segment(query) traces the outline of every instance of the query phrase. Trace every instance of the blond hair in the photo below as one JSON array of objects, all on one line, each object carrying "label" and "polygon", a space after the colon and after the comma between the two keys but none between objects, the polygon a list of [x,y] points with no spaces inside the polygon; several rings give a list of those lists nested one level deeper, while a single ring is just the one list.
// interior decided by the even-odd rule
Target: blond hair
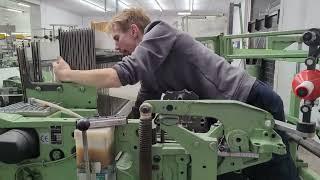
[{"label": "blond hair", "polygon": [[109,27],[108,28],[110,33],[115,24],[119,26],[119,27],[122,32],[126,32],[129,29],[130,25],[134,24],[138,26],[139,30],[142,32],[144,32],[145,27],[150,23],[150,19],[141,8],[130,8],[122,11],[113,17],[109,23]]}]

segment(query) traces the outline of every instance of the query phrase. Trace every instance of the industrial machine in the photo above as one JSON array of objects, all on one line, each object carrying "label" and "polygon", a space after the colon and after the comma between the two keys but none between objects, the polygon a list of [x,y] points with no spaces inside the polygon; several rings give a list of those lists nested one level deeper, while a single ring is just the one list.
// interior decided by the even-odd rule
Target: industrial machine
[{"label": "industrial machine", "polygon": [[[178,92],[167,92],[162,100],[151,100],[145,102],[140,106],[140,119],[126,119],[132,105],[131,102],[119,103],[116,111],[106,115],[101,114],[97,108],[97,89],[68,83],[58,83],[30,82],[26,69],[22,50],[18,53],[23,87],[24,101],[19,103],[0,108],[0,180],[52,180],[56,179],[81,180],[106,179],[129,180],[160,180],[164,179],[179,180],[217,179],[219,175],[231,172],[241,173],[241,169],[269,161],[273,154],[286,154],[286,147],[276,130],[284,131],[291,137],[290,150],[300,175],[304,179],[319,179],[320,177],[308,168],[307,164],[296,157],[297,144],[304,147],[320,158],[320,145],[311,138],[320,134],[316,126],[307,119],[311,116],[306,114],[296,129],[295,124],[299,122],[297,118],[291,117],[290,123],[280,122],[273,119],[271,114],[261,109],[237,101],[219,100],[198,100],[197,95],[186,90]],[[317,94],[318,84],[307,76],[302,75],[317,73],[316,69],[309,69],[310,72],[302,72],[299,80],[293,83],[293,90],[301,97],[309,97],[313,94]],[[275,50],[276,54],[267,50],[270,56],[285,58],[309,58],[305,52],[287,52],[287,56],[282,55],[282,50]],[[221,40],[221,35],[218,39],[225,44],[219,50],[231,57],[244,55],[232,54],[227,40]],[[318,50],[310,50],[309,55],[314,57],[313,64],[317,63]],[[316,33],[315,37],[311,34],[311,39],[319,40],[318,33],[311,30],[301,36],[305,37],[309,33]],[[87,56],[94,60],[94,54],[89,50]],[[251,57],[259,55],[251,49]],[[75,59],[71,58],[74,66],[78,65]],[[311,106],[310,98],[304,105]],[[77,31],[72,31],[73,35],[82,34]],[[63,38],[68,39],[69,35],[65,33]],[[319,47],[319,42],[310,48]],[[287,34],[278,32],[274,36]],[[62,53],[72,55],[67,50]],[[264,51],[258,50],[261,56]],[[85,62],[94,68],[92,63]],[[289,36],[291,44],[293,38]],[[234,38],[227,36],[227,39]],[[80,67],[84,64],[80,62]]]}]

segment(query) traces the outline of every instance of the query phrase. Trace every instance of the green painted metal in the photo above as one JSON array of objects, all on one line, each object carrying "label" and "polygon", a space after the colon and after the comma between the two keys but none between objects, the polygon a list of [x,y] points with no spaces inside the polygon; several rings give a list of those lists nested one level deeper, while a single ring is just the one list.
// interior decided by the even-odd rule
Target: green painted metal
[{"label": "green painted metal", "polygon": [[[40,144],[40,156],[34,159],[27,160],[22,162],[18,164],[8,164],[0,163],[0,180],[24,180],[33,177],[37,180],[48,180],[65,179],[76,180],[77,178],[76,171],[75,150],[75,142],[72,136],[72,132],[74,131],[75,127],[75,119],[65,118],[26,118],[20,115],[0,113],[0,127],[5,128],[31,128],[35,129],[39,136]],[[61,127],[61,140],[62,144],[52,144],[51,141],[50,135],[52,131],[52,127]],[[55,149],[60,149],[64,154],[64,158],[55,161],[50,159],[49,153]]]},{"label": "green painted metal", "polygon": [[178,123],[178,117],[165,116],[160,117],[161,129],[167,132],[169,136],[173,138],[187,150],[190,154],[192,160],[191,171],[191,180],[204,179],[210,179],[215,180],[217,177],[217,139],[212,137],[204,136],[200,134],[190,133],[190,131],[182,127],[173,125]]},{"label": "green painted metal", "polygon": [[[98,113],[96,109],[69,109],[72,111],[84,117],[89,117],[97,115]],[[49,118],[73,118],[72,116],[63,112],[59,111],[58,111],[46,117]]]},{"label": "green painted metal", "polygon": [[245,168],[248,167],[259,164],[269,161],[272,157],[272,155],[268,153],[264,153],[266,154],[259,154],[259,159],[247,158],[219,158],[218,161],[219,165],[220,165],[218,169],[218,175],[224,174],[230,172],[235,172],[240,171]]},{"label": "green painted metal", "polygon": [[[224,36],[222,35],[217,38],[209,37],[197,38],[197,40],[202,41],[207,40],[205,39],[218,40],[219,38],[220,44],[220,55],[224,57],[228,60],[237,59],[249,59],[253,58],[264,59],[289,62],[304,63],[305,59],[308,55],[308,52],[303,50],[283,50],[286,48],[295,43],[302,44],[302,33],[307,30],[293,30],[295,31],[265,32],[250,33],[238,35],[228,35]],[[256,37],[266,37],[266,49],[241,49],[233,48],[232,43],[233,39],[255,38]],[[289,113],[287,116],[288,121],[296,125],[296,119],[290,117],[299,117],[299,111],[300,101],[291,91]],[[258,77],[257,72],[255,68],[251,67],[246,67],[246,71],[253,76]]]},{"label": "green painted metal", "polygon": [[[64,114],[60,111],[59,111],[47,117],[23,117],[22,115],[12,114],[0,113],[0,127],[8,129],[27,128],[35,129],[39,136],[40,148],[40,156],[34,159],[27,160],[21,163],[9,165],[8,164],[0,163],[0,180],[6,180],[10,179],[15,180],[24,180],[30,178],[31,176],[36,180],[53,180],[60,179],[77,180],[77,172],[75,156],[75,141],[72,135],[75,129],[76,122],[76,118],[68,118],[69,116]],[[52,127],[61,127],[61,132],[62,144],[55,144],[51,143],[52,131]],[[96,110],[88,109],[73,109],[73,111],[85,117],[96,115]],[[50,152],[56,149],[60,149],[64,154],[64,158],[55,161],[50,159]]]},{"label": "green painted metal", "polygon": [[56,90],[50,91],[42,91],[40,87],[35,87],[35,89],[26,89],[27,95],[27,97],[31,97],[52,102],[56,102],[60,104],[62,106],[66,108],[88,108],[95,109],[97,105],[96,102],[97,96],[97,92],[95,87],[88,87],[71,83],[62,83],[62,88],[57,88]]},{"label": "green painted metal", "polygon": [[205,42],[210,44],[212,45],[208,47],[213,47],[213,51],[214,50],[216,54],[221,55],[222,53],[222,49],[223,45],[222,47],[220,38],[223,37],[223,34],[221,34],[217,36],[205,37],[199,37],[195,39],[202,42]]},{"label": "green painted metal", "polygon": [[287,113],[286,118],[287,122],[291,124],[296,124],[299,120],[299,119],[293,116],[291,116],[288,114]]},{"label": "green painted metal", "polygon": [[300,36],[273,36],[267,37],[267,45],[268,49],[277,49],[279,50],[284,49],[286,48],[294,43],[300,43],[304,42],[302,40],[301,34]]},{"label": "green painted metal", "polygon": [[250,75],[254,77],[255,77],[259,78],[260,74],[260,65],[255,64],[253,65],[246,64],[246,70],[248,73]]},{"label": "green painted metal", "polygon": [[[208,100],[188,101],[166,100],[159,101],[153,100],[155,101],[145,101],[153,106],[155,112],[163,114],[181,115],[192,116],[203,116],[214,117],[221,120],[223,122],[225,134],[234,129],[238,129],[248,131],[253,131],[259,127],[273,131],[274,122],[271,114],[266,111],[244,103],[236,101],[228,100]],[[243,121],[237,121],[234,119],[243,119]],[[252,125],[248,127],[247,123]],[[271,125],[267,127],[266,124],[270,124]],[[241,112],[246,112],[245,114]],[[265,122],[268,121],[268,123]]]},{"label": "green painted metal", "polygon": [[[76,119],[60,111],[55,112],[55,113],[47,115],[44,114],[43,117],[35,117],[31,114],[28,116],[24,116],[16,114],[12,114],[0,113],[0,129],[11,129],[28,128],[36,130],[39,137],[39,141],[40,155],[36,158],[24,161],[18,164],[8,164],[0,163],[0,180],[6,180],[10,179],[15,180],[23,180],[27,179],[42,180],[49,180],[60,179],[77,180],[77,172],[75,156],[75,141],[73,137],[73,133],[76,125]],[[61,88],[54,91],[42,91],[37,88],[35,90],[27,89],[27,96],[53,102],[61,102],[61,106],[68,108],[82,107],[87,109],[70,109],[73,111],[85,117],[97,115],[96,104],[96,89],[91,87],[86,87],[69,83],[63,83]],[[52,160],[50,157],[50,152],[59,149],[64,153],[64,158],[57,160]],[[57,143],[51,140],[51,136],[55,133],[57,127],[62,132],[57,136],[61,137],[61,142]]]},{"label": "green painted metal", "polygon": [[[224,58],[231,59],[236,59],[255,58],[266,58],[270,59],[271,58],[275,58],[286,59],[286,61],[293,62],[304,62],[305,59],[299,59],[301,58],[305,58],[307,57],[307,53],[306,51],[298,50],[281,50],[261,49],[232,49],[228,47],[227,52],[230,52],[224,56],[226,57]],[[289,59],[292,58],[296,58],[292,60]]]},{"label": "green painted metal", "polygon": [[[139,143],[138,132],[139,120],[133,119],[129,119],[128,124],[124,126],[120,126],[116,127],[115,134],[115,151],[118,156],[116,159],[116,176],[117,180],[139,180]],[[187,180],[189,175],[189,170],[188,166],[190,162],[190,156],[184,148],[180,144],[173,142],[170,143],[156,144],[152,146],[153,168],[154,166],[152,175],[154,180],[160,180],[164,179],[169,180]]]},{"label": "green painted metal", "polygon": [[11,77],[5,80],[3,80],[3,87],[16,87],[21,89],[21,82],[20,77],[16,76],[12,77]]},{"label": "green painted metal", "polygon": [[[288,60],[292,58],[291,62],[304,62],[303,58],[307,58],[307,51],[301,50],[282,50],[294,43],[300,43],[302,42],[301,38],[302,34],[305,30],[298,30],[294,31],[267,32],[250,33],[238,35],[224,35],[222,34],[218,36],[208,37],[199,37],[195,39],[202,42],[206,41],[210,41],[214,44],[215,48],[219,49],[218,54],[228,59],[235,59],[256,58],[275,58],[284,59]],[[232,40],[236,39],[253,38],[255,37],[267,37],[267,46],[266,44],[267,49],[239,49],[233,48]]]},{"label": "green painted metal", "polygon": [[[193,179],[203,178],[203,169],[200,168],[203,163],[214,161],[218,162],[209,150],[206,150],[206,148],[217,145],[216,138],[217,140],[220,136],[214,136],[219,135],[223,132],[225,136],[231,151],[234,152],[239,152],[240,147],[245,152],[250,151],[262,154],[258,160],[252,160],[247,163],[241,159],[227,157],[222,160],[216,172],[211,169],[212,173],[222,174],[223,173],[239,170],[249,166],[267,161],[271,159],[271,152],[276,153],[283,154],[285,153],[285,149],[280,137],[272,130],[273,120],[269,113],[254,107],[234,101],[222,101],[202,100],[200,101],[146,101],[153,106],[154,112],[164,114],[161,119],[161,129],[165,130],[168,134],[168,135],[176,140],[191,154],[192,164],[192,176],[194,172],[200,172],[190,178]],[[219,119],[223,125],[223,131],[221,131],[222,126],[217,127],[206,134],[195,133],[194,135],[190,137],[190,131],[176,125],[178,121],[177,116],[198,116],[213,117]],[[212,179],[210,172],[206,172],[206,179]],[[242,116],[238,114],[240,111],[247,112],[246,116]],[[241,126],[247,122],[245,121],[251,122],[252,126]],[[227,111],[232,112],[232,115],[226,112]],[[200,147],[206,147],[200,151]],[[274,138],[269,138],[274,134]],[[216,174],[212,176],[216,179]],[[208,157],[207,153],[211,153]],[[206,160],[202,160],[204,156]],[[262,121],[257,121],[258,118]],[[208,145],[203,146],[203,143]],[[255,120],[251,119],[250,117],[254,118]],[[235,129],[232,127],[238,127]]]},{"label": "green painted metal", "polygon": [[[301,36],[304,31],[302,30],[297,31],[268,32],[251,33],[238,35],[224,35],[222,34],[218,36],[208,37],[200,37],[196,38],[198,41],[205,42],[209,41],[214,44],[215,52],[219,55],[224,57],[228,60],[236,59],[257,58],[261,59],[262,58],[274,59],[275,58],[278,60],[293,62],[304,62],[304,60],[307,56],[308,52],[303,50],[282,50],[294,43],[301,43]],[[233,47],[233,39],[255,38],[253,37],[267,37],[266,49],[244,49],[246,48],[239,49]]]},{"label": "green painted metal", "polygon": [[[179,180],[216,179],[219,174],[240,170],[244,168],[265,162],[271,160],[272,153],[285,154],[285,148],[281,139],[272,128],[274,124],[272,117],[269,113],[260,109],[235,101],[222,101],[202,100],[200,101],[146,101],[152,105],[154,112],[159,114],[160,129],[166,132],[169,139],[173,139],[174,141],[162,143],[157,143],[152,146],[153,163],[153,180],[169,179],[170,180]],[[127,125],[116,127],[115,134],[115,144],[117,175],[117,180],[139,180],[139,155],[138,151],[139,147],[139,139],[138,134],[139,120],[133,119],[129,119]],[[206,133],[195,133],[179,126],[179,116],[197,116],[214,117],[220,120],[221,124],[216,124]],[[239,152],[239,146],[245,152],[255,152],[259,154],[259,159],[245,157],[239,158],[218,156],[218,141],[221,137],[225,137],[232,152]],[[241,137],[241,142],[236,139]]]},{"label": "green painted metal", "polygon": [[[274,121],[271,114],[261,109],[246,104],[241,102],[229,100],[210,100],[188,101],[181,101],[179,100],[175,101],[171,100],[169,101],[145,101],[152,105],[155,112],[162,114],[176,115],[181,116],[198,116],[213,117],[218,119],[222,122],[224,129],[224,134],[228,135],[232,133],[240,134],[233,131],[243,131],[248,136],[251,143],[250,145],[254,152],[259,153],[272,152],[278,154],[285,154],[285,148],[280,137],[275,133],[273,129],[274,125]],[[274,138],[270,139],[272,133]],[[276,147],[273,143],[277,143]],[[229,146],[233,144],[230,142]],[[245,114],[242,112],[246,112]],[[264,142],[261,144],[259,143]]]},{"label": "green painted metal", "polygon": [[[157,143],[152,146],[152,168],[152,180],[183,180],[216,179],[219,174],[240,170],[244,168],[265,162],[271,159],[272,153],[282,154],[286,151],[279,135],[274,136],[275,132],[272,128],[274,124],[271,114],[258,108],[234,101],[207,101],[147,101],[153,105],[154,112],[159,113],[160,128],[168,133],[168,140],[164,143]],[[61,112],[57,112],[48,117],[25,117],[15,114],[0,113],[0,127],[5,128],[32,128],[36,130],[39,135],[40,140],[44,137],[50,137],[50,128],[53,126],[62,126],[62,144],[40,143],[40,156],[14,165],[0,163],[0,180],[7,179],[25,180],[31,175],[38,180],[68,179],[73,180],[77,180],[75,158],[73,153],[75,144],[72,134],[75,128],[75,118],[69,118]],[[139,180],[139,139],[138,135],[139,119],[129,119],[127,125],[115,127],[115,140],[116,170],[117,180]],[[180,116],[196,116],[215,117],[219,119],[221,123],[216,124],[206,133],[195,133],[180,126],[178,122]],[[238,152],[240,146],[243,152],[254,152],[259,154],[259,158],[237,157],[222,157],[218,156],[218,140],[224,136],[232,152]],[[49,155],[52,150],[57,148],[62,150],[65,154],[65,158],[55,161],[50,160]],[[96,111],[83,109],[72,109],[76,112],[83,115],[91,115]],[[302,176],[317,178],[316,174],[302,172]],[[239,137],[241,141],[237,140]]]},{"label": "green painted metal", "polygon": [[299,171],[300,177],[304,178],[302,179],[305,180],[319,180],[320,178],[320,176],[316,173],[310,169],[306,167],[302,167],[304,168],[300,168]]},{"label": "green painted metal", "polygon": [[[290,102],[289,111],[288,115],[293,117],[298,118],[295,120],[298,120],[299,116],[300,108],[300,101],[301,101],[291,90],[290,93]],[[295,121],[294,123],[295,125],[298,121]]]},{"label": "green painted metal", "polygon": [[285,35],[290,35],[301,34],[305,32],[306,30],[305,28],[304,30],[300,30],[284,31],[276,31],[262,32],[248,33],[237,35],[226,35],[225,38],[232,39],[243,38],[260,37],[276,36]]},{"label": "green painted metal", "polygon": [[[211,39],[213,41],[218,41],[218,39],[220,43],[219,54],[223,56],[228,60],[236,59],[257,58],[265,58],[271,60],[291,62],[303,63],[307,55],[307,51],[299,50],[282,50],[285,48],[294,43],[302,43],[301,35],[303,32],[303,30],[299,30],[297,31],[271,32],[254,33],[238,35],[229,35],[225,36],[221,35],[214,38],[211,37],[197,38],[199,40]],[[250,37],[267,37],[267,49],[236,49],[232,47],[232,39],[241,38],[248,38]],[[293,116],[298,117],[299,111],[299,99],[292,94],[291,93],[290,106],[290,110],[289,115]],[[254,66],[252,67],[247,65],[246,69],[249,74],[255,77],[259,77],[259,69]]]}]

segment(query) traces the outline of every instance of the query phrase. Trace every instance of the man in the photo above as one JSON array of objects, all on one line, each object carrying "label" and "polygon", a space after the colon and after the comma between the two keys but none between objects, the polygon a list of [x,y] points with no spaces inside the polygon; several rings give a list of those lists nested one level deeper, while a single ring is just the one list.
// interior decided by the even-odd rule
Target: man
[{"label": "man", "polygon": [[[275,119],[284,121],[284,114],[282,101],[279,96],[263,83],[248,75],[244,70],[231,66],[224,58],[220,57],[187,34],[176,30],[166,23],[161,21],[150,22],[150,20],[140,9],[127,9],[115,16],[110,23],[110,27],[115,44],[117,50],[126,55],[122,60],[111,68],[82,71],[78,70],[71,70],[68,64],[61,57],[57,61],[53,63],[54,71],[58,79],[62,81],[70,81],[81,84],[90,85],[98,87],[118,87],[130,84],[135,84],[140,81],[141,86],[136,103],[136,108],[144,101],[150,99],[160,99],[162,93],[169,91],[176,91],[186,89],[195,93],[202,99],[229,99],[241,101],[264,109],[272,113]],[[253,179],[289,179],[291,180],[298,179],[296,170],[289,154],[275,157],[270,161],[260,165],[245,169],[243,172],[244,176],[241,177],[231,173],[218,178],[223,179],[248,178]]]}]

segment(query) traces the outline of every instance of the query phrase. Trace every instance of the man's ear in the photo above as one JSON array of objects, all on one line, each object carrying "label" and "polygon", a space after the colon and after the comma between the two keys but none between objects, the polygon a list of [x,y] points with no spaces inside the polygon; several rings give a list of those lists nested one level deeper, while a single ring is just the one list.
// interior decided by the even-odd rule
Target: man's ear
[{"label": "man's ear", "polygon": [[137,38],[139,35],[140,31],[137,25],[135,24],[131,24],[131,35],[135,38]]}]

